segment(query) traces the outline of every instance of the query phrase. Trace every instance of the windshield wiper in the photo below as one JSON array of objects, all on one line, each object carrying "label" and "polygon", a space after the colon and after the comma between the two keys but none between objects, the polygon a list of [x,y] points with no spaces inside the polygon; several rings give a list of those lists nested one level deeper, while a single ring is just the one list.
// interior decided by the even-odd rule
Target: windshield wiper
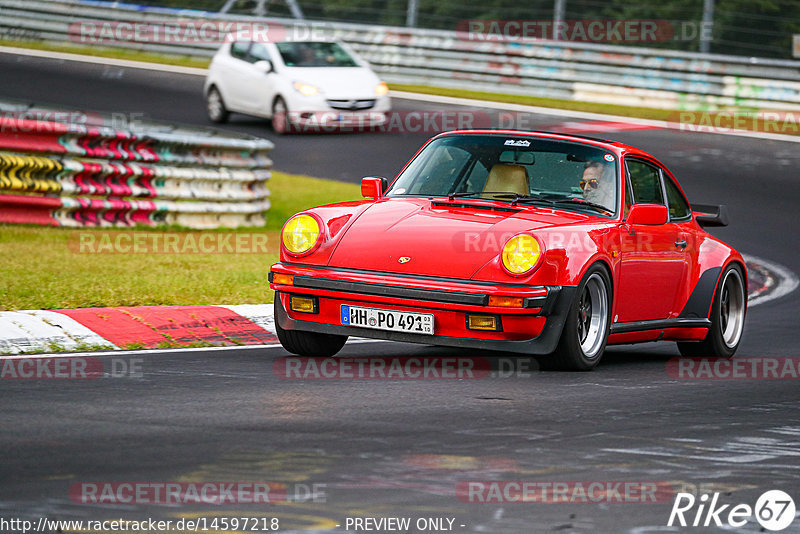
[{"label": "windshield wiper", "polygon": [[461,192],[457,193],[453,192],[448,194],[448,199],[451,200],[458,197],[467,197],[478,194],[482,194],[482,192],[476,191],[472,192]]},{"label": "windshield wiper", "polygon": [[448,193],[448,199],[451,200],[458,197],[467,197],[475,195],[491,195],[500,198],[504,198],[510,195],[515,195],[522,196],[515,193],[509,193],[506,191],[500,191],[496,192],[488,191],[475,191],[471,192]]},{"label": "windshield wiper", "polygon": [[596,209],[597,210],[602,211],[608,214],[613,214],[613,211],[605,206],[584,199],[576,198],[570,198],[568,199],[562,199],[553,202],[556,203],[565,203],[578,205]]},{"label": "windshield wiper", "polygon": [[494,194],[495,198],[504,199],[512,199],[512,206],[515,206],[518,202],[523,201],[523,202],[527,201],[542,202],[549,204],[553,204],[557,203],[554,200],[543,197],[539,195],[524,195],[516,193],[501,193],[497,194]]}]

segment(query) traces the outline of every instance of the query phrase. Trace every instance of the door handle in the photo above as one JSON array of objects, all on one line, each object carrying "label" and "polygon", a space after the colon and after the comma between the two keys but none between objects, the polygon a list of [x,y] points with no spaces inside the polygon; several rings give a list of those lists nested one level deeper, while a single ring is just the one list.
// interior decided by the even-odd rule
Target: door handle
[{"label": "door handle", "polygon": [[682,249],[685,249],[687,245],[687,241],[685,239],[681,239],[674,242],[675,246]]}]

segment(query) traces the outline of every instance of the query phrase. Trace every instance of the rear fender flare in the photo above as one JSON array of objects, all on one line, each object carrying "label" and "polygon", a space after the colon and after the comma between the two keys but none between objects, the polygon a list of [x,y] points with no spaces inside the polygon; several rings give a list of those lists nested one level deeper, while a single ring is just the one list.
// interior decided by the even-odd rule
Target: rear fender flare
[{"label": "rear fender flare", "polygon": [[741,269],[744,275],[745,293],[747,293],[747,271],[743,263],[732,258],[722,266],[712,267],[707,269],[701,274],[686,303],[678,318],[709,318],[714,296],[721,280],[721,276],[728,266],[735,264]]}]

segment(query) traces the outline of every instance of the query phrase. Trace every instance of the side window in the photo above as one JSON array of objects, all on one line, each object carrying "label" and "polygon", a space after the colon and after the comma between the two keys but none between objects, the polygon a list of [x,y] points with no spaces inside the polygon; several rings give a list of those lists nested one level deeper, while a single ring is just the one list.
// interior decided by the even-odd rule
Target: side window
[{"label": "side window", "polygon": [[670,177],[665,174],[664,176],[664,180],[667,196],[670,220],[681,220],[688,219],[691,215],[691,211],[689,206],[676,184],[672,181]]},{"label": "side window", "polygon": [[630,183],[628,180],[625,184],[624,212],[623,216],[627,217],[628,212],[633,202]]},{"label": "side window", "polygon": [[266,46],[262,43],[253,43],[250,49],[249,54],[248,61],[252,63],[263,60],[271,60],[269,52]]},{"label": "side window", "polygon": [[231,56],[241,60],[245,60],[247,56],[247,53],[250,43],[246,42],[235,42],[231,45],[230,52]]},{"label": "side window", "polygon": [[640,203],[664,204],[663,192],[662,192],[659,169],[651,164],[636,160],[627,160],[626,164],[630,178],[633,190],[633,203]]}]

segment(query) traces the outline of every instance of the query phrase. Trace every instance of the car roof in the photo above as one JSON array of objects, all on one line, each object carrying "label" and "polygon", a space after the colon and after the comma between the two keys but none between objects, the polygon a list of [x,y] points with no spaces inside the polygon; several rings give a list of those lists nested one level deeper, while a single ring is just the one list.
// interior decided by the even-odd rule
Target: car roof
[{"label": "car roof", "polygon": [[638,148],[616,141],[594,137],[571,134],[565,134],[547,131],[530,131],[495,129],[470,129],[468,130],[455,130],[443,132],[436,137],[464,134],[480,134],[501,136],[508,135],[535,137],[543,138],[551,140],[558,140],[575,142],[593,145],[610,150],[614,152],[635,155],[642,155],[650,158],[655,159],[652,155]]},{"label": "car roof", "polygon": [[[314,38],[302,40],[292,40],[270,41],[263,41],[256,39],[249,38],[247,39],[233,39],[236,41],[245,43],[252,42],[254,43],[261,42],[264,44],[281,44],[285,43],[294,44],[313,44],[317,43],[332,44],[344,44],[340,41],[328,39],[314,39]],[[235,32],[229,35],[235,35]]]}]

